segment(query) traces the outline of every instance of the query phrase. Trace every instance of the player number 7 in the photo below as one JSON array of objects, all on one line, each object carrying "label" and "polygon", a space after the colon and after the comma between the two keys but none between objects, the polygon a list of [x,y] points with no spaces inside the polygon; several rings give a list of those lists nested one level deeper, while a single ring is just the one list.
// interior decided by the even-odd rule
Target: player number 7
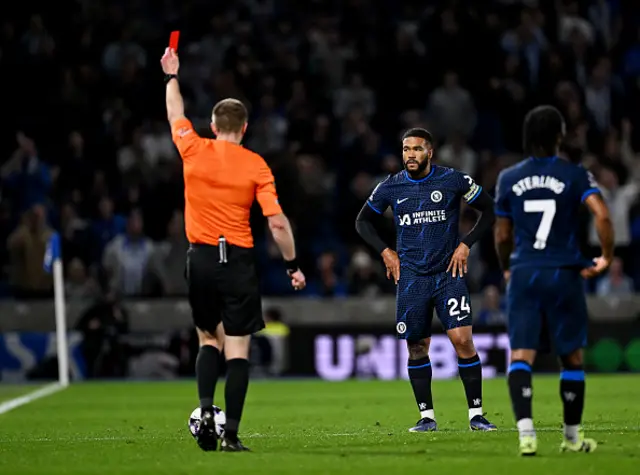
[{"label": "player number 7", "polygon": [[528,213],[542,213],[542,217],[535,236],[536,240],[533,247],[538,250],[541,250],[546,248],[548,238],[551,230],[552,224],[556,211],[556,201],[551,199],[547,199],[543,200],[524,200],[524,211]]}]

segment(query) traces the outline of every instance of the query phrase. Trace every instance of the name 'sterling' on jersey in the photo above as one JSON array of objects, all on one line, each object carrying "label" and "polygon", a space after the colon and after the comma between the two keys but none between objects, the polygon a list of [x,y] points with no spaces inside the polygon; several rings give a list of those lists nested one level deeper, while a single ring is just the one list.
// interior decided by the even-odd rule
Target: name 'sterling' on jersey
[{"label": "name 'sterling' on jersey", "polygon": [[519,180],[519,181],[512,186],[512,190],[516,196],[520,196],[527,191],[531,191],[537,189],[548,189],[559,195],[563,192],[566,186],[565,183],[552,176],[538,175],[528,176]]},{"label": "name 'sterling' on jersey", "polygon": [[580,209],[581,204],[591,195],[600,192],[592,174],[582,167],[558,157],[536,158],[530,157],[502,171],[497,180],[495,204],[495,213],[498,217],[512,220],[515,237],[515,247],[510,260],[511,269],[521,266],[552,267],[576,267],[583,268],[592,264],[580,253],[580,241],[578,237]]}]

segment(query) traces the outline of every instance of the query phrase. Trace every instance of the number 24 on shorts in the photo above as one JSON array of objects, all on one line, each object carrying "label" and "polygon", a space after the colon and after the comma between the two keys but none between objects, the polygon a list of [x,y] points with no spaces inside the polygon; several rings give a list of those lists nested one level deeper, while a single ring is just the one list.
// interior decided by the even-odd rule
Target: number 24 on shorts
[{"label": "number 24 on shorts", "polygon": [[[462,320],[470,314],[471,310],[470,304],[465,295],[459,300],[455,298],[450,298],[447,302],[447,306],[449,309],[449,315],[453,317],[458,317],[458,320]],[[461,311],[465,314],[460,318]]]}]

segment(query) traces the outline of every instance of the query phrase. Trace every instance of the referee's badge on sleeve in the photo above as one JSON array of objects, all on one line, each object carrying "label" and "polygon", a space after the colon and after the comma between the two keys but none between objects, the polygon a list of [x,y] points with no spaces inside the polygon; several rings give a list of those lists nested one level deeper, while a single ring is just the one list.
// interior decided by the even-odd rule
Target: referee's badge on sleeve
[{"label": "referee's badge on sleeve", "polygon": [[187,127],[184,127],[179,129],[178,128],[177,135],[181,138],[193,132],[193,130]]}]

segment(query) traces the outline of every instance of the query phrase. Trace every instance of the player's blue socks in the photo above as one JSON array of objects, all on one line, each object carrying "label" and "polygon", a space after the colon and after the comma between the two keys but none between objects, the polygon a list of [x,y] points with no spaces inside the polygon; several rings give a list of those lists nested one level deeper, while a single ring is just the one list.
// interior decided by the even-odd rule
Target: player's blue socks
[{"label": "player's blue socks", "polygon": [[469,418],[470,420],[477,416],[482,416],[482,367],[481,362],[477,354],[470,358],[458,358],[459,375],[463,383],[469,410]]},{"label": "player's blue socks", "polygon": [[509,367],[508,378],[509,389],[513,410],[519,431],[520,437],[527,436],[535,436],[532,418],[532,368],[526,361],[512,361]]},{"label": "player's blue socks", "polygon": [[581,366],[575,367],[565,366],[560,375],[560,395],[563,402],[564,416],[564,432],[565,438],[574,443],[578,442],[579,434],[579,427],[581,423],[585,397],[585,373]]},{"label": "player's blue socks", "polygon": [[432,376],[432,369],[430,360],[427,356],[422,358],[414,360],[408,360],[408,371],[409,377],[417,405],[420,412],[421,418],[427,418],[435,420],[433,405],[431,388]]},{"label": "player's blue socks", "polygon": [[219,362],[220,352],[216,347],[209,345],[205,345],[200,348],[197,356],[195,365],[198,393],[201,409],[212,409],[216,385],[219,375]]}]

